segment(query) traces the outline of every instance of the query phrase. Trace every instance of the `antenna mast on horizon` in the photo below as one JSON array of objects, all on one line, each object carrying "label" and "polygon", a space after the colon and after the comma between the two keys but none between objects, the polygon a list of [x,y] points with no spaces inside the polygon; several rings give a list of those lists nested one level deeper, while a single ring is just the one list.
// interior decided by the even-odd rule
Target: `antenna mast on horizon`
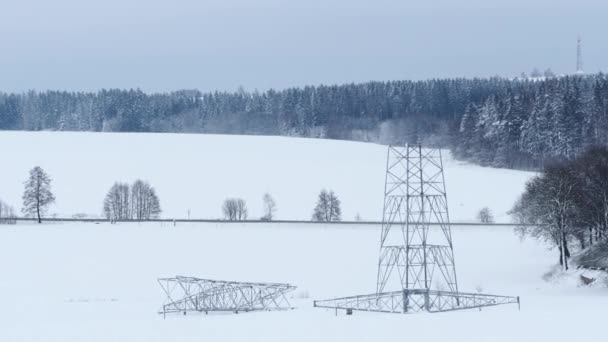
[{"label": "antenna mast on horizon", "polygon": [[577,59],[576,74],[582,74],[584,73],[583,68],[582,49],[582,41],[580,36],[578,36],[577,41]]}]

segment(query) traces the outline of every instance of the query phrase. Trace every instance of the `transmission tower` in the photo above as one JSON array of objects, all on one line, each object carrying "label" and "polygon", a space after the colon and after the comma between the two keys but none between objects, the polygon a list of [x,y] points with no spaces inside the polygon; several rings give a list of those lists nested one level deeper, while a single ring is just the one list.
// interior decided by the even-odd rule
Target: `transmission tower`
[{"label": "transmission tower", "polygon": [[314,307],[345,309],[349,314],[354,310],[399,313],[409,313],[422,311],[435,312],[486,307],[504,304],[519,303],[519,297],[501,296],[487,294],[459,292],[458,287],[449,219],[441,151],[437,149],[427,149],[417,144],[403,147],[389,146],[388,150],[385,182],[383,219],[380,242],[380,252],[376,282],[376,292],[372,294],[314,301]]},{"label": "transmission tower", "polygon": [[388,151],[384,200],[384,208],[377,281],[377,294],[386,289],[439,289],[458,292],[451,232],[450,228],[441,154],[440,149],[424,149],[419,145],[409,145],[404,148],[389,147]]},{"label": "transmission tower", "polygon": [[578,36],[577,41],[577,61],[576,74],[584,74],[583,67],[582,48],[582,41],[580,36]]}]

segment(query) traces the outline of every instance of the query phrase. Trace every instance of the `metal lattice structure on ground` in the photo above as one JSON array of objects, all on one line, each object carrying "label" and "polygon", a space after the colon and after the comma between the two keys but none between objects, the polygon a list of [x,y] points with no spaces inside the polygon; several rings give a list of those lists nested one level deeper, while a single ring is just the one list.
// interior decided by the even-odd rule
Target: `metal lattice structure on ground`
[{"label": "metal lattice structure on ground", "polygon": [[292,309],[286,297],[287,293],[296,289],[296,287],[288,284],[276,283],[260,283],[227,281],[204,279],[192,277],[177,276],[172,278],[161,278],[157,280],[167,297],[159,313],[165,315],[169,313],[179,313],[196,312],[200,313],[219,312],[235,312],[264,311]]},{"label": "metal lattice structure on ground", "polygon": [[[439,149],[426,149],[418,145],[408,145],[404,148],[389,146],[388,151],[385,184],[383,217],[376,287],[374,294],[315,301],[313,306],[338,309],[401,313],[407,313],[423,311],[436,312],[475,308],[520,302],[518,297],[513,297],[459,292],[454,257],[441,152]],[[385,292],[389,288],[397,291]]]},{"label": "metal lattice structure on ground", "polygon": [[499,305],[504,304],[519,304],[518,297],[487,295],[487,294],[440,291],[436,291],[424,289],[406,289],[399,291],[387,292],[325,300],[315,301],[313,306],[323,308],[396,313],[413,313],[422,311],[433,312],[439,312],[463,309],[468,309]]}]

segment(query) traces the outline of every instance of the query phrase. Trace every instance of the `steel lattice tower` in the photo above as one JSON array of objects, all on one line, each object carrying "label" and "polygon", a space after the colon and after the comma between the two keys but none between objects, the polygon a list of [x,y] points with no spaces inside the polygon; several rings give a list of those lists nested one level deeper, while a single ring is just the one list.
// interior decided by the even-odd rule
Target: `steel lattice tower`
[{"label": "steel lattice tower", "polygon": [[424,149],[419,145],[408,145],[403,148],[389,147],[388,151],[385,183],[384,206],[377,280],[377,294],[385,290],[414,289],[431,289],[458,292],[445,186],[441,150],[437,149]]},{"label": "steel lattice tower", "polygon": [[519,297],[503,296],[478,293],[467,293],[459,291],[457,282],[441,152],[439,149],[426,149],[419,145],[408,145],[404,147],[389,146],[388,151],[385,181],[383,218],[375,293],[369,294],[314,301],[314,307],[337,309],[343,309],[350,313],[354,310],[392,313],[437,312],[477,308],[507,304],[519,304]]}]

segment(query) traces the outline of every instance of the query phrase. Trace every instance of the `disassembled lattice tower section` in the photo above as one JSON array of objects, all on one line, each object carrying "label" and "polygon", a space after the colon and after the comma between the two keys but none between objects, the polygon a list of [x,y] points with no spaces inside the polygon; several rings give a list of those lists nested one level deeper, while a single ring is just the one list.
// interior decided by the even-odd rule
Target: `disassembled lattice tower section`
[{"label": "disassembled lattice tower section", "polygon": [[192,277],[177,276],[172,278],[160,278],[158,281],[166,295],[166,300],[159,313],[163,314],[196,312],[200,313],[219,312],[237,312],[285,310],[292,309],[286,296],[287,293],[296,289],[296,287],[288,284],[276,283],[260,283],[227,281],[204,279]]},{"label": "disassembled lattice tower section", "polygon": [[459,292],[455,265],[441,152],[441,149],[429,149],[418,144],[402,147],[389,146],[387,160],[384,197],[384,205],[376,288],[374,294],[315,301],[315,307],[351,310],[403,313],[423,311],[435,312],[475,308],[513,303],[519,304],[519,297],[502,296],[474,293]]}]

